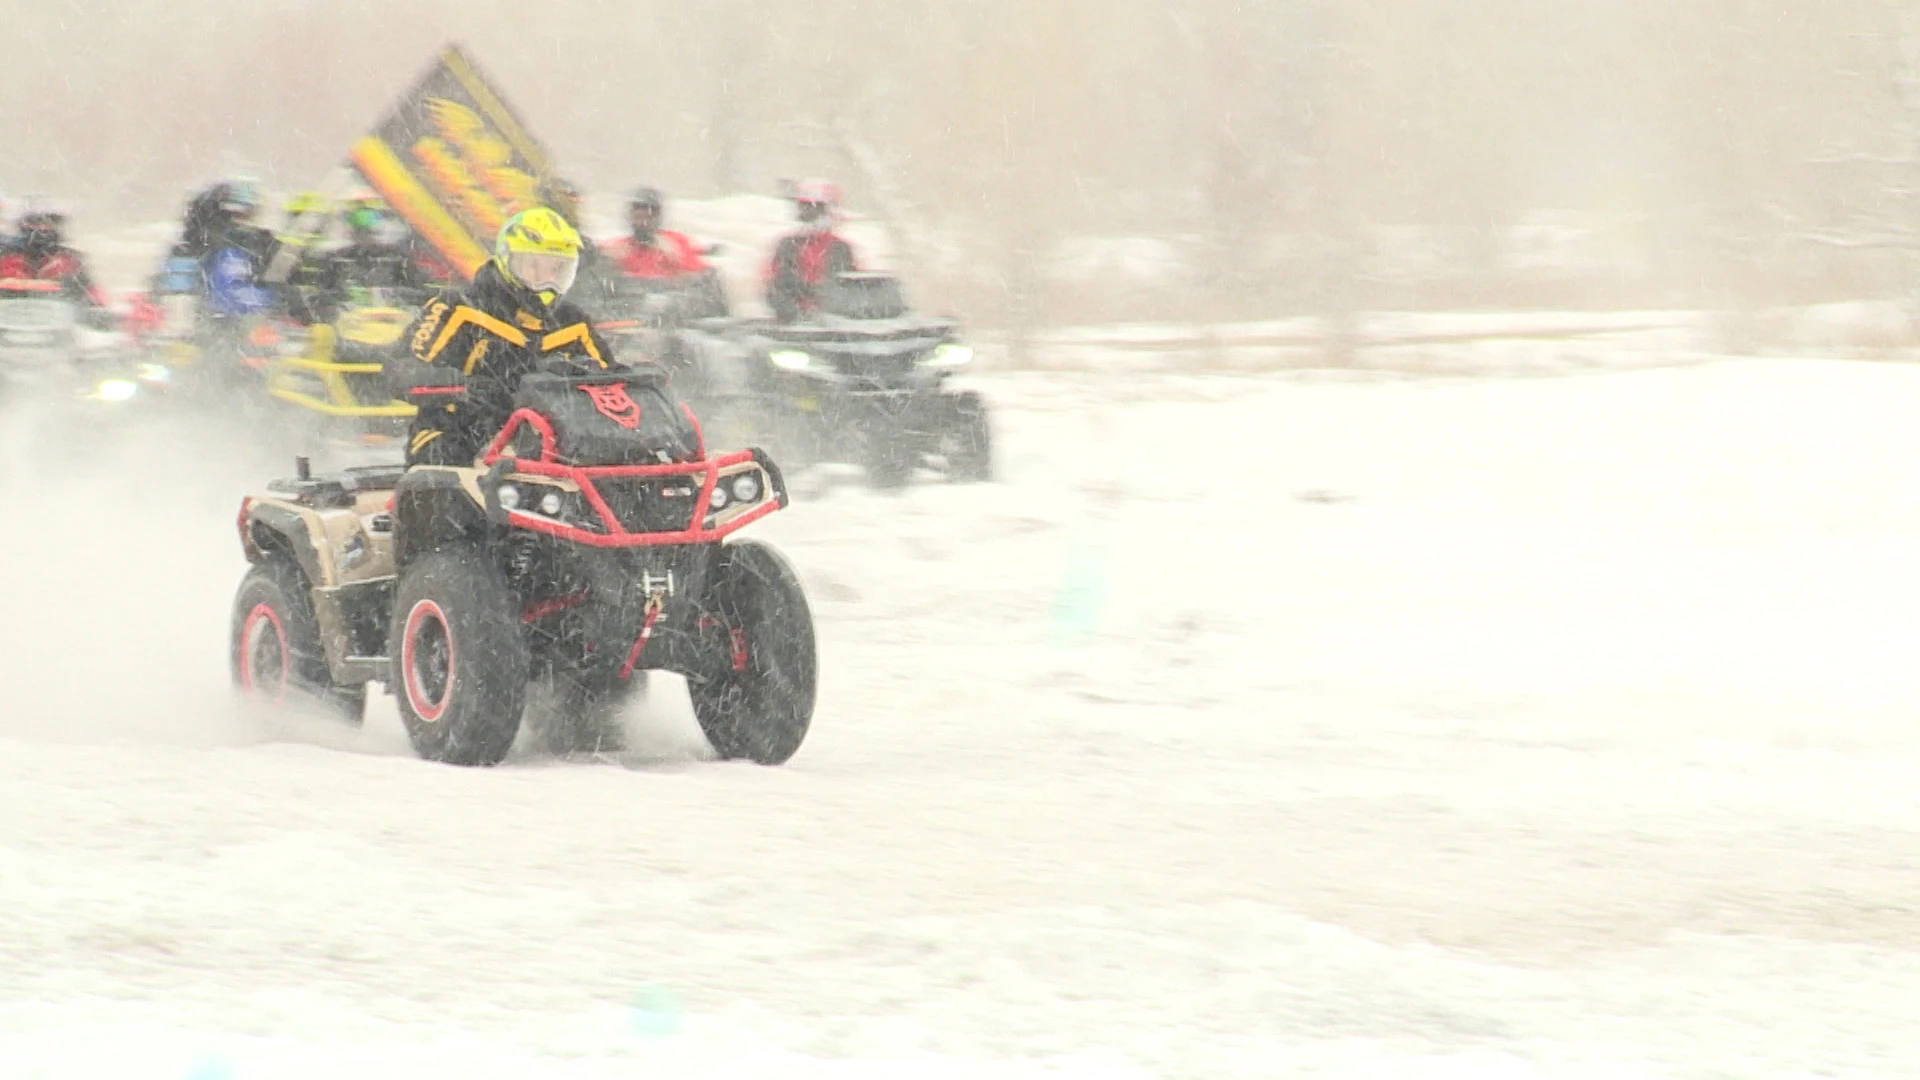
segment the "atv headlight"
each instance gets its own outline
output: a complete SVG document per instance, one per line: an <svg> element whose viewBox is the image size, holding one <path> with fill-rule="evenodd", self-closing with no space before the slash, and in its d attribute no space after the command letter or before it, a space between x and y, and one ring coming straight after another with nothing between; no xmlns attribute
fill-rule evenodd
<svg viewBox="0 0 1920 1080"><path fill-rule="evenodd" d="M956 367L970 363L974 355L974 350L969 346L957 343L946 343L937 347L922 362L931 366Z"/></svg>
<svg viewBox="0 0 1920 1080"><path fill-rule="evenodd" d="M111 379L100 382L95 393L101 400L118 402L130 400L138 394L138 387L135 382L123 379Z"/></svg>
<svg viewBox="0 0 1920 1080"><path fill-rule="evenodd" d="M811 361L810 355L806 352L798 350L775 350L768 355L770 360L775 366L784 370L795 371L803 371L809 368Z"/></svg>
<svg viewBox="0 0 1920 1080"><path fill-rule="evenodd" d="M561 512L563 505L563 500L559 491L550 491L542 496L539 505L540 513L550 517L557 517Z"/></svg>
<svg viewBox="0 0 1920 1080"><path fill-rule="evenodd" d="M716 512L723 509L729 505L730 499L724 484L716 484L709 499L709 509Z"/></svg>
<svg viewBox="0 0 1920 1080"><path fill-rule="evenodd" d="M497 491L497 499L501 508L508 511L517 510L522 504L522 494L517 486L510 484L502 484Z"/></svg>
<svg viewBox="0 0 1920 1080"><path fill-rule="evenodd" d="M151 383L164 384L171 381L171 369L162 364L154 363L141 363L138 372L140 380Z"/></svg>
<svg viewBox="0 0 1920 1080"><path fill-rule="evenodd" d="M748 472L733 477L729 486L734 500L743 504L756 501L761 496L761 483L758 473Z"/></svg>

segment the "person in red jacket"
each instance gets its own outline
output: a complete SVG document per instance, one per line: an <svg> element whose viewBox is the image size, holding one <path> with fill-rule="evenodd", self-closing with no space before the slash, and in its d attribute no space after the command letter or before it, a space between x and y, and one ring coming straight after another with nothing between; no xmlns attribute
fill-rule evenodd
<svg viewBox="0 0 1920 1080"><path fill-rule="evenodd" d="M63 244L64 213L46 209L30 209L19 219L17 236L0 252L0 279L18 279L59 282L66 296L75 302L94 308L105 307L105 296L92 282L81 253Z"/></svg>
<svg viewBox="0 0 1920 1080"><path fill-rule="evenodd" d="M685 234L660 228L663 212L663 197L657 188L642 186L631 195L628 202L630 234L601 244L601 251L613 268L625 277L667 280L703 273L710 268L695 245Z"/></svg>
<svg viewBox="0 0 1920 1080"><path fill-rule="evenodd" d="M817 311L819 288L831 277L858 269L851 244L834 232L840 195L839 186L826 180L810 179L795 184L791 192L801 229L779 240L767 272L767 302L777 319L786 323Z"/></svg>

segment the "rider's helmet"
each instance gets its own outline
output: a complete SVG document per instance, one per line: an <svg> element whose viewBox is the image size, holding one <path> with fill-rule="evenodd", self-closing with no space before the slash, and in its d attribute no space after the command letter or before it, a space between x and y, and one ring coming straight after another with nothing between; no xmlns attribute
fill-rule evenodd
<svg viewBox="0 0 1920 1080"><path fill-rule="evenodd" d="M832 228L841 198L840 186L830 180L810 178L793 183L790 196L796 204L796 213L803 226L812 231L824 232Z"/></svg>
<svg viewBox="0 0 1920 1080"><path fill-rule="evenodd" d="M374 238L388 218L388 214L384 207L375 205L362 205L349 208L344 216L347 227L356 241L365 242Z"/></svg>
<svg viewBox="0 0 1920 1080"><path fill-rule="evenodd" d="M362 188L350 193L339 205L339 213L344 224L356 242L365 242L372 239L391 214L384 200L373 189Z"/></svg>
<svg viewBox="0 0 1920 1080"><path fill-rule="evenodd" d="M643 243L650 242L660 226L664 204L663 195L657 187L641 186L633 191L628 200L629 222L635 237Z"/></svg>
<svg viewBox="0 0 1920 1080"><path fill-rule="evenodd" d="M571 226L578 230L581 220L582 196L578 187L569 180L556 176L550 176L540 182L536 195L542 205L556 212Z"/></svg>
<svg viewBox="0 0 1920 1080"><path fill-rule="evenodd" d="M308 191L296 193L286 198L282 204L283 223L280 230L282 239L297 246L302 246L324 227L326 216L331 211L331 204L327 197L319 192Z"/></svg>
<svg viewBox="0 0 1920 1080"><path fill-rule="evenodd" d="M252 220L258 212L263 196L260 181L247 177L240 177L228 181L221 186L219 209L224 216L234 222L247 222Z"/></svg>
<svg viewBox="0 0 1920 1080"><path fill-rule="evenodd" d="M574 280L583 243L581 236L555 209L535 207L512 216L502 227L495 242L493 262L509 282L536 294L543 304L551 305L567 292Z"/></svg>
<svg viewBox="0 0 1920 1080"><path fill-rule="evenodd" d="M324 194L312 191L298 192L288 197L283 204L282 211L290 221L309 215L326 213L331 207L330 201Z"/></svg>
<svg viewBox="0 0 1920 1080"><path fill-rule="evenodd" d="M20 244L28 251L37 254L43 254L59 247L62 243L65 215L55 209L30 208L19 217L18 234Z"/></svg>

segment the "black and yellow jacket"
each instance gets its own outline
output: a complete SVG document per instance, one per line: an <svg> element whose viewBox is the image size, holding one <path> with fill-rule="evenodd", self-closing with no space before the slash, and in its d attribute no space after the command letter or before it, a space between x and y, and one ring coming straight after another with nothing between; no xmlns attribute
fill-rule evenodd
<svg viewBox="0 0 1920 1080"><path fill-rule="evenodd" d="M511 415L513 394L523 375L559 364L590 369L617 366L611 351L580 309L562 299L548 307L529 291L510 281L491 261L480 268L468 288L441 293L426 303L410 334L410 349L416 361L459 371L465 375L466 394L448 399L423 398L408 439L407 464L470 465Z"/></svg>

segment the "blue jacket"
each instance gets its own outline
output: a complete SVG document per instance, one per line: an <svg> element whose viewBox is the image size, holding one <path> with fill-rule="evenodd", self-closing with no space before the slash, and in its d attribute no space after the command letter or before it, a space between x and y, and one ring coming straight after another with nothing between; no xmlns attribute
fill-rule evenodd
<svg viewBox="0 0 1920 1080"><path fill-rule="evenodd" d="M217 248L206 258L205 269L209 305L215 313L231 316L256 314L268 310L272 305L274 297L270 289L258 283L258 276L261 268L254 254L236 245Z"/></svg>

